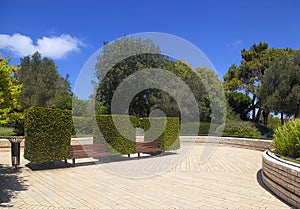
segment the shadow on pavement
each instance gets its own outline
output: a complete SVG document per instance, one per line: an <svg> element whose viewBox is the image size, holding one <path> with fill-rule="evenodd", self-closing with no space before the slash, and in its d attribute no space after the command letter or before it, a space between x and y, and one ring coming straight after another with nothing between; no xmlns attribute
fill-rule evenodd
<svg viewBox="0 0 300 209"><path fill-rule="evenodd" d="M88 160L88 158L86 162L75 162L75 167L87 166L95 165L99 164L110 163L126 161L133 160L141 160L154 157L161 157L171 155L175 155L178 153L170 152L165 152L164 153L157 155L153 156L141 156L140 158L134 157L120 156L116 155L114 156L108 156L96 158L92 158L94 159L94 161ZM66 163L63 161L54 161L56 162L46 163L39 163L31 162L25 165L27 167L33 171L45 170L58 169L64 169L72 167L74 167L72 163Z"/></svg>
<svg viewBox="0 0 300 209"><path fill-rule="evenodd" d="M4 206L9 207L6 203L9 203L11 199L17 195L17 192L27 190L27 187L24 182L25 182L23 178L21 176L20 178L21 169L17 169L10 167L4 166L0 164L0 207Z"/></svg>
<svg viewBox="0 0 300 209"><path fill-rule="evenodd" d="M71 164L67 163L67 164L63 161L54 161L56 162L45 163L41 163L31 162L25 165L27 167L33 171L45 170L58 169L63 169L67 168L72 167Z"/></svg>

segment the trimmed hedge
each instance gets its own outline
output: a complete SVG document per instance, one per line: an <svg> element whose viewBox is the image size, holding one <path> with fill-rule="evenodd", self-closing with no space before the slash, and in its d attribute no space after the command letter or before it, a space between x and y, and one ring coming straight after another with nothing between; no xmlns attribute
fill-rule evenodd
<svg viewBox="0 0 300 209"><path fill-rule="evenodd" d="M87 117L73 116L73 119L74 127L72 131L72 135L80 136L83 135L92 135L93 133L93 118L91 117Z"/></svg>
<svg viewBox="0 0 300 209"><path fill-rule="evenodd" d="M149 118L143 118L138 121L142 121L140 125L145 131L144 141L150 141L157 140L158 146L166 151L179 149L180 147L179 133L180 129L180 125L179 118L177 117L154 117L150 119L154 122L152 124L152 128L150 124ZM161 128L164 127L164 121L166 120L165 128L162 133L159 135L157 135L161 132ZM152 132L147 131L151 128Z"/></svg>
<svg viewBox="0 0 300 209"><path fill-rule="evenodd" d="M132 124L128 124L125 122L125 118L129 115L114 115L118 121L124 121L122 128L129 138L129 139L125 138L124 136L120 134L116 127L115 127L112 115L97 115L96 118L97 123L99 130L96 128L94 132L94 143L103 143L107 145L109 145L110 151L111 149L112 154L132 154L136 152L136 144L135 146L136 134L135 129L130 128L131 126L135 127L136 125L136 117L132 116L129 116L130 118Z"/></svg>
<svg viewBox="0 0 300 209"><path fill-rule="evenodd" d="M135 129L130 128L129 126L134 127L139 127L145 130L145 135L144 137L145 141L150 141L157 140L158 146L166 151L171 150L175 150L180 148L179 133L180 127L179 118L175 117L168 117L167 120L166 126L161 135L157 137L157 133L155 130L159 131L163 124L165 118L152 118L154 121L151 133L147 132L150 127L150 123L149 118L140 118L139 120L134 116L129 116L132 124L126 124L124 121L124 129L130 137L130 140L127 139L119 133L114 124L113 120L112 115L97 115L95 119L98 127L94 126L94 137L93 139L94 143L101 143L106 145L109 150L114 154L132 154L136 152L135 142L136 140L136 134ZM128 115L114 115L118 120L122 121Z"/></svg>
<svg viewBox="0 0 300 209"><path fill-rule="evenodd" d="M57 160L62 160L66 159L70 157L70 145L72 129L73 124L72 121L72 112L68 110L55 109L51 108L36 107L32 107L25 110L25 117L24 121L25 133L25 139L24 158L32 162L41 162L39 163L53 162Z"/></svg>

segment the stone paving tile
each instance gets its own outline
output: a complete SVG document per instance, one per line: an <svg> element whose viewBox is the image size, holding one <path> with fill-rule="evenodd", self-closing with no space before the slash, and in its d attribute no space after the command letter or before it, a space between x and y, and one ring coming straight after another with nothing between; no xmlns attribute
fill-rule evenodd
<svg viewBox="0 0 300 209"><path fill-rule="evenodd" d="M7 204L14 205L10 208L117 208L277 208L290 208L260 186L257 180L257 174L261 167L261 152L237 148L225 147L218 147L210 159L205 163L199 163L199 157L203 149L203 145L196 145L182 161L170 171L157 176L138 179L127 178L112 174L102 168L111 168L116 170L120 167L124 169L148 172L151 168L146 166L153 166L153 162L162 167L167 159L176 163L176 159L169 156L163 156L159 158L148 158L109 163L105 164L91 165L49 170L33 171L23 165L29 163L22 158L21 164L23 171L19 175L26 185L26 190L17 192L15 197ZM10 164L9 152L0 152L0 164ZM93 161L88 159L79 159L78 163Z"/></svg>

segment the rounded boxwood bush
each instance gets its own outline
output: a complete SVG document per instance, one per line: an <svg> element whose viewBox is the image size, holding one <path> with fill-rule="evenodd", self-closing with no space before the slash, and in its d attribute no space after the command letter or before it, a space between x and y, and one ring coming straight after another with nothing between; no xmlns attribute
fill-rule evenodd
<svg viewBox="0 0 300 209"><path fill-rule="evenodd" d="M289 122L282 126L278 127L275 131L273 143L274 148L276 153L289 157L296 158L300 157L300 119L296 119Z"/></svg>

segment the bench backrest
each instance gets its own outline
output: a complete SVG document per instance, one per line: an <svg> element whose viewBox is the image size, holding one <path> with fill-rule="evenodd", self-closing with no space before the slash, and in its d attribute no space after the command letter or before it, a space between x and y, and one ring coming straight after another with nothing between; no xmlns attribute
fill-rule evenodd
<svg viewBox="0 0 300 209"><path fill-rule="evenodd" d="M87 144L85 145L71 145L71 149L74 150L91 150L98 151L96 150L102 151L106 151L105 145L103 144Z"/></svg>
<svg viewBox="0 0 300 209"><path fill-rule="evenodd" d="M136 142L136 148L137 152L147 151L147 150L151 151L153 149L159 149L158 146L157 141L152 141L150 142Z"/></svg>
<svg viewBox="0 0 300 209"><path fill-rule="evenodd" d="M97 156L103 154L107 154L107 152L104 144L89 144L85 145L71 145L71 156L74 157L80 158L81 157L88 157Z"/></svg>

